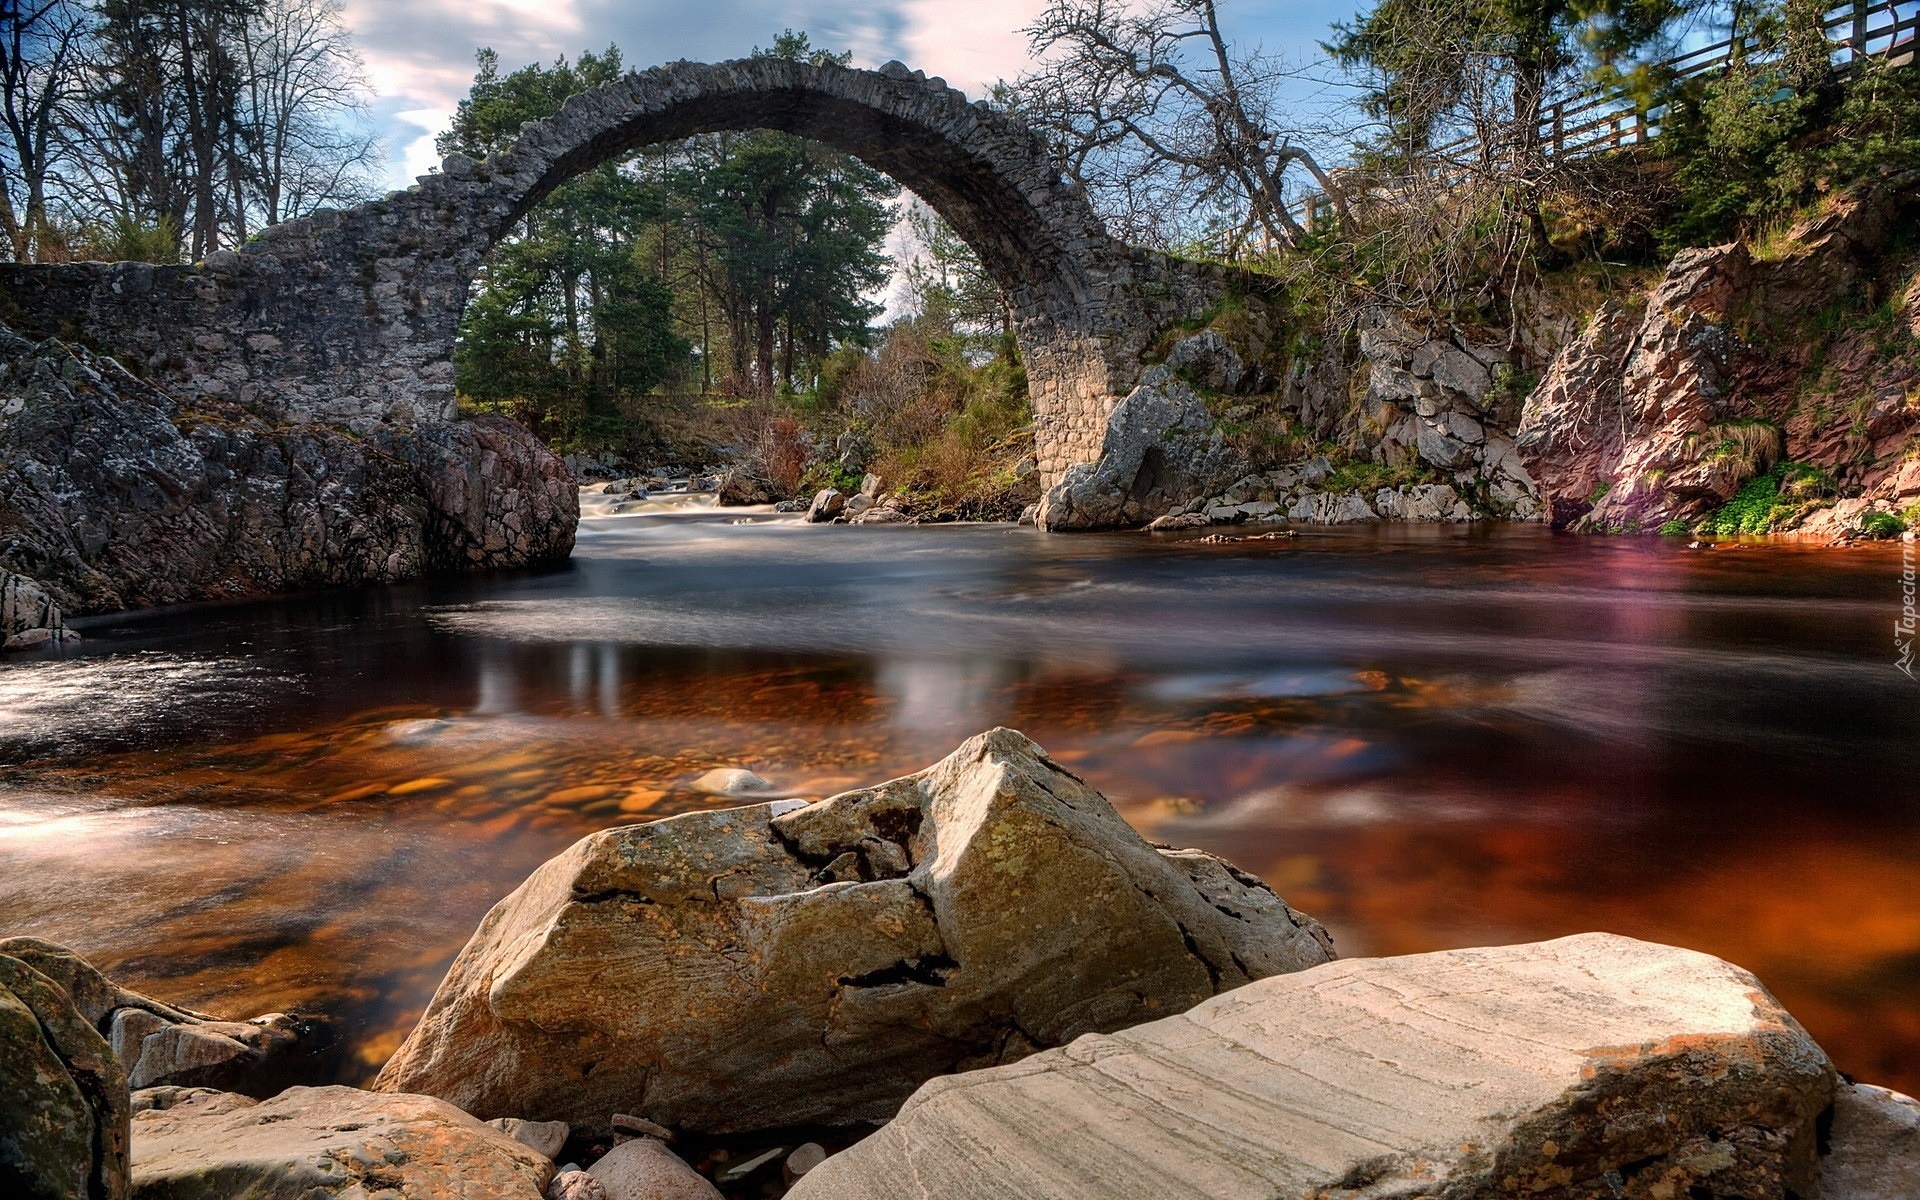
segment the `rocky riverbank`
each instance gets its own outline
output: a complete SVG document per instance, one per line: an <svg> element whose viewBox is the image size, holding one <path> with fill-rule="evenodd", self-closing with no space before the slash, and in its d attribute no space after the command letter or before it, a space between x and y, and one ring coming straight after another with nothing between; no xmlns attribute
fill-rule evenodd
<svg viewBox="0 0 1920 1200"><path fill-rule="evenodd" d="M520 425L497 417L402 426L370 422L347 426L285 423L245 408L202 400L191 407L125 371L116 361L51 340L35 344L0 327L0 630L16 647L64 637L65 618L154 605L409 579L434 572L531 566L566 559L579 513L575 485L565 467Z"/></svg>
<svg viewBox="0 0 1920 1200"><path fill-rule="evenodd" d="M1577 532L1715 536L1790 533L1840 540L1895 536L1920 522L1920 260L1900 237L1920 201L1920 176L1890 177L1830 200L1798 224L1754 242L1685 250L1663 268L1579 267L1534 280L1503 299L1501 318L1439 318L1374 303L1332 319L1256 289L1232 296L1203 320L1168 332L1146 350L1146 370L1108 414L1096 460L1070 466L1024 518L1052 531L1259 523L1542 521ZM789 496L749 473L721 502L811 504L815 519L866 523L953 519L951 509L904 486L850 488L867 466L839 443L815 448L810 462L848 482Z"/></svg>
<svg viewBox="0 0 1920 1200"><path fill-rule="evenodd" d="M1099 795L1017 733L996 729L920 773L811 804L777 801L609 829L553 858L488 915L372 1091L321 1085L325 1034L294 1016L225 1023L120 989L66 950L28 938L0 940L0 1183L7 1195L195 1200L235 1197L485 1196L505 1200L710 1200L715 1197L1298 1197L1726 1197L1855 1200L1911 1195L1920 1183L1920 1103L1839 1077L1823 1052L1750 974L1708 955L1607 935L1397 958L1336 960L1325 932L1258 881L1210 855L1146 844Z"/></svg>

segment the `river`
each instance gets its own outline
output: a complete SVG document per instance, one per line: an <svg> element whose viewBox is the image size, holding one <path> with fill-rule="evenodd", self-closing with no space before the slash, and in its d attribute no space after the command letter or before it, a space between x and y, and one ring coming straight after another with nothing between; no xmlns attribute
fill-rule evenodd
<svg viewBox="0 0 1920 1200"><path fill-rule="evenodd" d="M649 503L619 514L593 496L572 565L553 572L134 614L91 622L79 647L0 665L0 930L70 943L128 985L232 1018L296 1006L334 1013L344 1034L343 1080L364 1081L393 1050L484 911L545 858L592 829L724 803L687 787L712 766L749 767L792 796L817 797L919 768L991 725L1018 727L1102 790L1147 837L1226 855L1328 925L1343 955L1390 954L1608 930L1712 951L1757 972L1851 1074L1920 1093L1920 686L1893 667L1899 547L1829 550L1786 543L1697 552L1672 539L1559 537L1537 528L1380 526L1304 530L1294 539L1213 544L1138 534L1051 536L1012 526L834 527Z"/></svg>

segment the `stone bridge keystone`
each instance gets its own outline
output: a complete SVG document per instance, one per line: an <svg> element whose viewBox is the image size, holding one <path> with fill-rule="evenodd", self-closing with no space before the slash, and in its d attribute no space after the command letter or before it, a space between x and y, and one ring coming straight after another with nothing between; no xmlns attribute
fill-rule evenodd
<svg viewBox="0 0 1920 1200"><path fill-rule="evenodd" d="M896 62L875 72L757 57L719 64L677 63L639 72L569 100L555 117L526 125L515 144L482 162L456 156L411 188L378 201L267 228L237 252L220 252L189 268L134 263L0 266L0 321L29 336L62 336L110 353L185 399L204 394L236 400L296 421L409 423L450 417L454 408L452 352L460 318L482 259L532 207L567 180L637 148L713 131L767 128L811 138L856 156L922 196L973 248L1010 301L1030 383L1043 481L1051 484L1069 464L1096 458L1106 416L1140 371L1142 350L1169 323L1200 314L1223 293L1223 274L1116 242L1024 124Z"/></svg>

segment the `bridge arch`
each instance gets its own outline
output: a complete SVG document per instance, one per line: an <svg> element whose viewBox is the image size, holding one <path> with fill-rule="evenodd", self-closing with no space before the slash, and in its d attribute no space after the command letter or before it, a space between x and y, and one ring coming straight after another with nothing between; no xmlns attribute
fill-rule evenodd
<svg viewBox="0 0 1920 1200"><path fill-rule="evenodd" d="M1140 371L1142 352L1161 328L1205 309L1220 293L1219 280L1186 264L1125 246L1109 236L1083 194L1061 175L1038 136L1017 121L896 62L874 71L758 57L715 64L682 62L642 71L570 99L554 117L526 125L515 143L482 162L456 155L412 188L368 204L267 228L244 247L183 269L132 264L27 270L22 307L56 313L68 337L73 323L103 327L94 340L121 355L146 356L146 370L183 392L218 395L275 409L298 420L408 422L451 417L454 405L452 353L456 331L481 260L531 208L565 181L631 150L705 132L769 128L814 139L853 155L919 194L972 246L1009 299L1028 372L1043 481L1051 483L1067 465L1096 458L1106 416Z"/></svg>

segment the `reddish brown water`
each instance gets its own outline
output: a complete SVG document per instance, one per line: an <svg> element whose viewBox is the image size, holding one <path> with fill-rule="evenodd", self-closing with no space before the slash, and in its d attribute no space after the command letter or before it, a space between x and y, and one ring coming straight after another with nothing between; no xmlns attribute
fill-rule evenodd
<svg viewBox="0 0 1920 1200"><path fill-rule="evenodd" d="M685 786L711 766L745 766L809 798L918 768L995 723L1021 728L1104 790L1150 838L1205 847L1257 872L1330 927L1343 954L1400 953L1603 929L1705 949L1757 971L1850 1073L1920 1092L1920 687L1893 668L1900 551L1762 547L1699 553L1662 539L1571 539L1529 529L1363 529L1217 547L1127 535L1052 538L1006 527L826 529L681 515L595 518L570 569L551 574L139 615L96 626L79 651L0 666L0 929L70 942L132 985L229 1016L304 1005L337 1013L354 1050L346 1077L362 1080L396 1044L482 913L544 858L589 830L714 804Z"/></svg>

